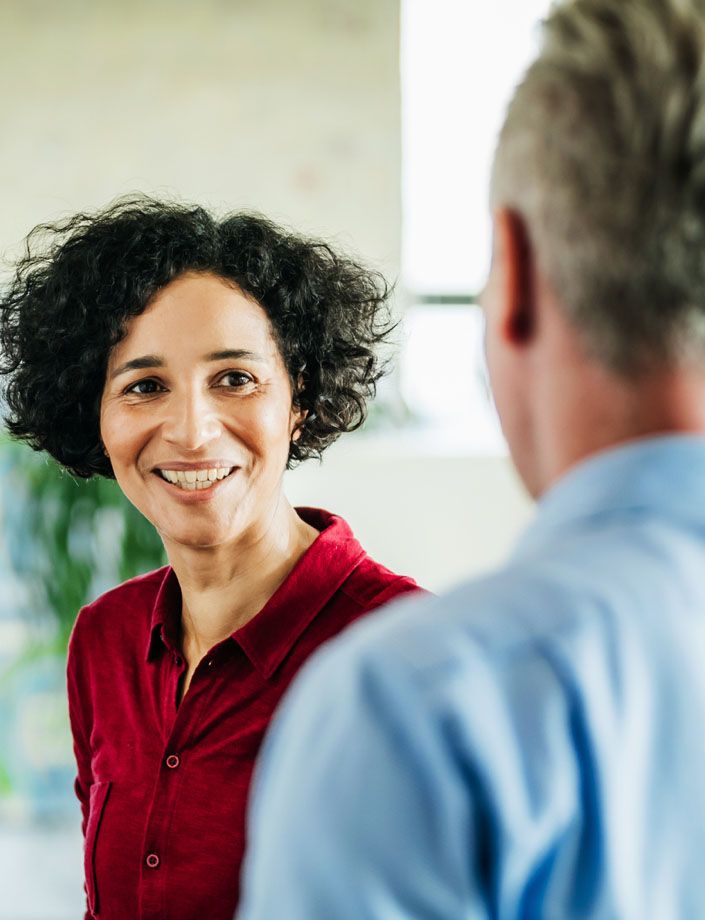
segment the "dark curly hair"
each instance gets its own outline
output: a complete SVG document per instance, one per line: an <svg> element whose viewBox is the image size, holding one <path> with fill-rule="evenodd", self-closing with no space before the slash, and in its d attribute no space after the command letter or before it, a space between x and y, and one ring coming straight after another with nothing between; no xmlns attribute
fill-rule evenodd
<svg viewBox="0 0 705 920"><path fill-rule="evenodd" d="M137 196L124 199L95 214L79 214L62 223L39 225L27 236L26 249L0 302L0 373L5 376L6 425L10 433L37 450L45 450L78 477L113 476L110 462L103 452L99 429L99 407L109 354L125 334L129 319L142 313L158 291L185 272L209 272L234 283L265 309L291 381L295 405L307 412L298 440L291 443L288 466L322 453L341 433L358 429L366 418L367 406L386 367L375 351L393 330L388 303L390 290L382 276L337 253L326 243L297 236L278 227L260 215L234 212L219 220L203 208Z"/></svg>

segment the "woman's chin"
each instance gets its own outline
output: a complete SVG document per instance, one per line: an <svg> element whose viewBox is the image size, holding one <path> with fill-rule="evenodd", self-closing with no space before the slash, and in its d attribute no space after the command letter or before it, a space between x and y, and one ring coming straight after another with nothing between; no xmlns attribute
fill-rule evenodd
<svg viewBox="0 0 705 920"><path fill-rule="evenodd" d="M196 550L203 550L214 549L237 540L236 536L222 528L211 527L207 528L198 528L180 529L176 528L165 530L158 530L168 551L171 547Z"/></svg>

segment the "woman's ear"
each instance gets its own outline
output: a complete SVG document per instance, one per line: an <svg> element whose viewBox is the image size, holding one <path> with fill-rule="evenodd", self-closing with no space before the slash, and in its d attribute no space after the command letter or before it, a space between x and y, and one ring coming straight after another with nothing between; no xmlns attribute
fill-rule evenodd
<svg viewBox="0 0 705 920"><path fill-rule="evenodd" d="M292 442L298 441L301 436L301 429L309 413L308 410L302 408L298 403L298 399L304 388L304 380L303 373L300 373L296 383L292 406L291 419L291 433L290 438Z"/></svg>
<svg viewBox="0 0 705 920"><path fill-rule="evenodd" d="M292 420L291 441L295 442L299 440L302 432L301 430L308 414L308 410L298 409L295 408L292 412Z"/></svg>

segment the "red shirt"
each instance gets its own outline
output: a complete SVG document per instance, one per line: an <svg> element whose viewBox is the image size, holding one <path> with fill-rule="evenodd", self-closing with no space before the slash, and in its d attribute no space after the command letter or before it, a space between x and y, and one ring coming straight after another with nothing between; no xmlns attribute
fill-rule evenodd
<svg viewBox="0 0 705 920"><path fill-rule="evenodd" d="M419 590L413 580L395 575L368 557L343 519L315 509L299 509L300 516L322 532L262 610L251 621L210 650L193 675L191 685L177 709L177 688L186 666L178 645L181 605L180 587L170 566L128 581L81 610L70 641L68 664L69 708L78 768L76 790L83 812L88 919L124 920L232 920L238 898L238 878L245 845L246 804L253 765L264 734L279 699L302 664L316 648L360 616L403 593Z"/></svg>

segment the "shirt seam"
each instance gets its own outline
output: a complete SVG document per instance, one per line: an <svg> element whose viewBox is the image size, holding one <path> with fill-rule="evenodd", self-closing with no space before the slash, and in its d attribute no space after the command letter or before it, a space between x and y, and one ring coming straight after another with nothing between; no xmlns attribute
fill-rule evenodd
<svg viewBox="0 0 705 920"><path fill-rule="evenodd" d="M357 596L353 588L348 588L345 584L340 588L340 592L359 607L365 610L371 609L369 605L385 597L385 595L391 593L394 587L402 583L408 583L410 579L406 576L396 576L393 581L386 585L381 590L369 597L366 601ZM424 593L422 589L418 586L409 585L409 590L399 593L392 594L392 598L400 597L404 594Z"/></svg>

